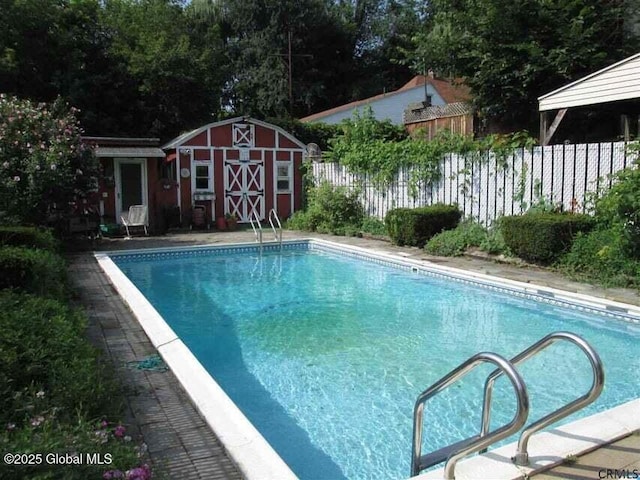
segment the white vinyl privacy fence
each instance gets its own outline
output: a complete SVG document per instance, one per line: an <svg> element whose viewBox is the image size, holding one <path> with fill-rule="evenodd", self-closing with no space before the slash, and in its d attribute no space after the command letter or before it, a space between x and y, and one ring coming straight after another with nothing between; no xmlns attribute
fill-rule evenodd
<svg viewBox="0 0 640 480"><path fill-rule="evenodd" d="M471 217L487 226L500 216L524 213L529 207L542 201L562 206L563 211L586 212L589 194L611 186L611 175L630 165L635 157L628 153L625 142L553 145L518 149L506 157L498 158L491 152L466 156L455 154L446 155L441 164L441 179L433 185L419 184L412 188L408 171L400 172L394 182L384 189L376 187L368 175L353 174L338 163L314 163L312 169L315 182L326 180L336 186L344 186L357 192L369 215L383 219L389 209L401 207L413 208L438 203L457 204L465 217Z"/></svg>

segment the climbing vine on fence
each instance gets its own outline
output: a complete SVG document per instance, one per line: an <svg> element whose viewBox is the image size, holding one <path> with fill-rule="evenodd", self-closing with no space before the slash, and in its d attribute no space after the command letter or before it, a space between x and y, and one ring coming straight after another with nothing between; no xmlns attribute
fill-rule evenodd
<svg viewBox="0 0 640 480"><path fill-rule="evenodd" d="M465 136L443 131L430 140L423 139L418 131L411 138L402 127L396 126L387 121L381 122L375 119L370 107L362 113L356 112L352 118L343 122L341 126L342 132L329 141L329 151L325 152L324 159L344 165L352 174L366 174L376 187L384 189L394 181L402 170L407 170L410 191L415 197L419 185L429 186L438 182L442 175L441 164L445 155L453 153L465 154L465 163L488 160L487 150L492 151L502 168L506 168L507 158L517 147L533 144L533 140L525 131L509 135L491 135L477 141Z"/></svg>

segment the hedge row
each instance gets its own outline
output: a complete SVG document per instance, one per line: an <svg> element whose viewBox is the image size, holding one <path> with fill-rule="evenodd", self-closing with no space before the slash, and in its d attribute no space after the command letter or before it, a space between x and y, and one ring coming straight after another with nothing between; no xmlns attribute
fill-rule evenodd
<svg viewBox="0 0 640 480"><path fill-rule="evenodd" d="M6 247L0 247L0 289L14 288L18 290L51 298L63 299L67 295L66 270L63 259L57 254L44 250L33 249L22 247Z"/></svg>
<svg viewBox="0 0 640 480"><path fill-rule="evenodd" d="M13 226L0 226L0 245L7 246L19 246L47 250L53 252L58 252L60 246L58 241L49 230L44 230L33 227Z"/></svg>
<svg viewBox="0 0 640 480"><path fill-rule="evenodd" d="M111 465L89 464L69 464L13 465L0 462L0 478L9 480L62 478L72 480L91 478L125 478L125 471L145 471L143 476L128 475L127 478L148 479L150 475L146 466L133 467L140 464L135 445L125 434L127 428L118 421L123 412L122 390L111 367L100 360L100 352L85 339L86 315L69 305L65 262L53 251L57 246L48 233L29 228L3 227L0 231L0 444L5 452L30 452L111 454Z"/></svg>
<svg viewBox="0 0 640 480"><path fill-rule="evenodd" d="M111 398L115 393L112 377L103 370L97 360L98 353L83 337L87 322L83 314L56 300L6 290L0 292L0 383L11 391L0 394L0 424L20 423L22 414L28 416L29 412L20 413L24 406L24 396L33 390L44 392L48 403L56 407L56 414L59 419L65 418L72 421L81 413L94 417L110 414L108 406L113 403Z"/></svg>
<svg viewBox="0 0 640 480"><path fill-rule="evenodd" d="M388 211L385 217L385 222L389 236L394 243L401 246L405 245L423 247L430 238L444 230L455 228L461 217L461 213L457 207L458 206L437 204L431 206L412 209L406 208L399 208Z"/></svg>
<svg viewBox="0 0 640 480"><path fill-rule="evenodd" d="M523 259L535 262L549 263L555 260L570 249L574 238L578 232L588 232L595 226L596 222L594 218L587 215L542 213L503 217L500 221L500 228L505 242L514 254Z"/></svg>

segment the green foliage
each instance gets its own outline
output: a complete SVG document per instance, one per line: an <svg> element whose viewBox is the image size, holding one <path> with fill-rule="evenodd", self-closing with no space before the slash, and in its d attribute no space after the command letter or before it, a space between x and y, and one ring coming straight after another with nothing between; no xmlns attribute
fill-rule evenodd
<svg viewBox="0 0 640 480"><path fill-rule="evenodd" d="M182 130L199 126L211 120L221 109L220 99L224 84L229 74L224 42L220 28L217 24L187 17L184 13L183 7L176 2L164 0L112 0L104 3L100 10L100 30L108 35L109 41L105 48L108 57L124 78L123 87L125 98L116 100L128 125L126 136L132 136L134 132L146 137L154 136L170 138Z"/></svg>
<svg viewBox="0 0 640 480"><path fill-rule="evenodd" d="M21 426L27 421L32 413L23 409L23 397L34 391L44 391L51 404L57 407L56 418L72 420L80 413L93 417L110 413L114 384L98 362L96 350L83 338L86 322L84 315L55 300L41 298L36 296L0 290L0 383L2 390L0 396L0 423L5 426L9 421Z"/></svg>
<svg viewBox="0 0 640 480"><path fill-rule="evenodd" d="M410 139L403 130L387 121L382 122L375 119L371 108L366 108L362 114L356 111L352 119L341 122L342 133L330 141L330 150L324 155L328 160L339 162L355 173L368 173L374 183L384 186L392 182L402 167L414 166L412 173L414 182L423 181L428 183L437 181L441 174L439 166L442 156L449 150L439 142L429 142Z"/></svg>
<svg viewBox="0 0 640 480"><path fill-rule="evenodd" d="M355 235L359 230L364 217L364 210L358 199L357 193L348 191L343 187L333 187L329 182L324 182L309 191L308 208L304 211L297 211L287 222L287 228L301 230L342 235Z"/></svg>
<svg viewBox="0 0 640 480"><path fill-rule="evenodd" d="M14 226L0 226L0 246L19 246L47 250L51 252L55 252L59 250L59 242L52 234L50 230L39 229L34 227Z"/></svg>
<svg viewBox="0 0 640 480"><path fill-rule="evenodd" d="M607 286L640 287L640 261L629 257L626 242L619 225L599 228L588 233L577 233L571 248L565 255L560 258L556 265L561 271L571 277L595 282Z"/></svg>
<svg viewBox="0 0 640 480"><path fill-rule="evenodd" d="M487 234L486 229L479 224L473 221L463 221L456 228L438 233L429 240L425 246L425 250L431 254L443 256L458 256L464 254L469 247L479 247L486 238Z"/></svg>
<svg viewBox="0 0 640 480"><path fill-rule="evenodd" d="M429 2L431 11L429 25L414 35L415 48L409 55L415 69L422 71L425 67L463 78L472 91L477 112L482 120L509 130L529 127L537 118L537 97L626 56L636 51L638 38L631 29L621 28L628 17L626 3L634 6L635 2L605 2L598 0L542 2L538 0L524 0L516 2L505 2L501 0L463 0L455 2L448 0L434 0Z"/></svg>
<svg viewBox="0 0 640 480"><path fill-rule="evenodd" d="M0 432L0 447L5 452L42 454L40 465L20 466L10 466L0 462L0 477L6 480L47 480L52 479L79 480L107 478L126 478L103 476L106 472L116 470L123 472L131 470L140 464L139 449L133 445L125 426L118 423L87 420L80 417L71 422L61 422L56 418L55 409L46 394L39 399L33 391L22 398L24 408L28 408L32 413L30 422L20 426L9 424L12 428L3 428ZM76 454L83 454L82 464L55 464L44 461L46 453L57 453L63 460ZM103 462L107 454L111 455L110 465L91 464L86 461L86 454L99 454ZM141 480L146 477L134 477Z"/></svg>
<svg viewBox="0 0 640 480"><path fill-rule="evenodd" d="M456 206L450 205L437 204L431 206L413 209L405 208L399 208L388 211L385 217L385 222L389 236L394 243L401 246L403 245L423 247L428 240L436 234L444 230L455 228L461 218L461 213Z"/></svg>
<svg viewBox="0 0 640 480"><path fill-rule="evenodd" d="M500 254L509 255L510 253L499 230L495 228L488 230L478 223L472 220L467 220L462 222L455 228L451 230L446 230L432 237L425 246L425 250L429 253L442 256L456 256L464 254L467 249L471 247L477 247L481 250L491 254Z"/></svg>
<svg viewBox="0 0 640 480"><path fill-rule="evenodd" d="M49 212L57 206L66 206L78 197L83 197L97 188L98 163L92 150L80 140L81 129L75 115L75 110L58 100L51 105L35 104L28 101L0 95L0 222L9 223L46 224Z"/></svg>
<svg viewBox="0 0 640 480"><path fill-rule="evenodd" d="M479 246L480 249L490 254L501 254L507 256L511 256L512 254L510 250L506 244L503 236L499 228L494 226L494 227L487 231L486 237L482 240Z"/></svg>
<svg viewBox="0 0 640 480"><path fill-rule="evenodd" d="M381 236L387 236L387 230L384 222L374 217L366 217L362 224L361 231L372 235Z"/></svg>
<svg viewBox="0 0 640 480"><path fill-rule="evenodd" d="M515 148L532 144L534 140L525 132L518 132L507 135L489 135L480 140L452 133L446 130L441 131L433 138L429 140L424 139L418 130L411 139L402 128L375 119L370 106L361 113L356 111L351 119L343 121L340 125L342 132L329 141L330 149L323 155L327 160L338 162L348 168L352 173L368 175L370 180L380 188L384 188L395 180L400 171L407 170L411 194L416 197L419 185L431 185L441 179L441 163L446 154L454 153L465 154L466 163L489 158L485 153L491 150L498 160L498 166L502 165Z"/></svg>
<svg viewBox="0 0 640 480"><path fill-rule="evenodd" d="M614 177L615 182L610 190L596 202L596 217L607 226L616 228L621 234L625 251L632 257L640 258L640 171L636 166L619 171Z"/></svg>
<svg viewBox="0 0 640 480"><path fill-rule="evenodd" d="M0 477L4 479L42 479L61 478L70 479L99 478L124 478L124 471L133 471L131 478L150 479L149 467L140 464L141 453L120 423L109 423L105 418L117 418L122 415L124 404L121 390L112 370L99 358L99 352L84 338L87 322L84 314L65 303L66 275L63 259L49 250L2 245L0 249L0 426L0 447L1 451L44 456L28 466L14 466L5 462L0 464ZM35 245L53 250L57 244L49 233L21 227L0 228L0 243L15 245ZM101 454L103 462L111 455L110 466L86 462L58 464L43 457L47 454L59 454L65 459L82 454ZM115 477L108 470L118 470ZM40 297L23 291L40 293Z"/></svg>
<svg viewBox="0 0 640 480"><path fill-rule="evenodd" d="M550 263L570 248L574 238L578 232L587 232L593 228L596 220L586 215L557 214L543 213L533 213L525 215L502 217L500 221L500 228L506 244L515 255L526 260L543 263Z"/></svg>
<svg viewBox="0 0 640 480"><path fill-rule="evenodd" d="M21 247L6 247L0 247L0 289L11 288L52 298L63 299L67 294L65 263L59 255L45 250L38 250Z"/></svg>
<svg viewBox="0 0 640 480"><path fill-rule="evenodd" d="M310 143L316 143L323 152L328 148L330 139L338 135L340 128L338 125L331 125L319 122L307 123L303 123L298 120L286 117L282 118L274 118L267 118L266 121L281 127L287 132L291 134L306 145Z"/></svg>

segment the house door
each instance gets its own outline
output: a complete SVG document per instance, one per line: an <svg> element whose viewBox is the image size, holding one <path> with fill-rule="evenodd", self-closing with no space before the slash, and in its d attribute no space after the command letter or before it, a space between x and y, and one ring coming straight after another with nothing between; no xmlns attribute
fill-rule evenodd
<svg viewBox="0 0 640 480"><path fill-rule="evenodd" d="M116 221L120 224L122 212L126 213L131 205L147 205L146 172L146 159L122 159L116 158L114 161L116 204Z"/></svg>
<svg viewBox="0 0 640 480"><path fill-rule="evenodd" d="M262 160L225 160L224 176L225 192L225 213L236 215L240 222L248 222L254 210L256 211L260 220L264 219L264 164Z"/></svg>

